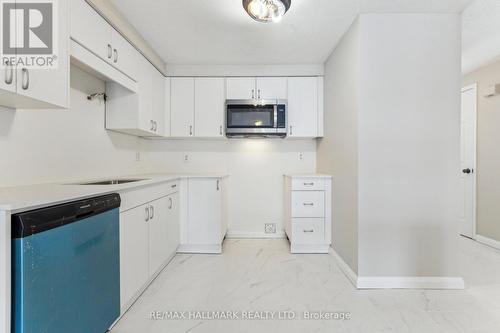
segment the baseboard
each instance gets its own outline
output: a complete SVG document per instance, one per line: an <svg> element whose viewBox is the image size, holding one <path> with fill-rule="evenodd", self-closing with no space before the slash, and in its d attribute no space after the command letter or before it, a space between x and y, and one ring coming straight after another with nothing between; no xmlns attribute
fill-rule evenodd
<svg viewBox="0 0 500 333"><path fill-rule="evenodd" d="M496 240L483 236L476 234L475 236L475 240L485 245L487 245L496 249L500 250L500 242Z"/></svg>
<svg viewBox="0 0 500 333"><path fill-rule="evenodd" d="M328 244L313 244L315 245L309 244L306 245L302 244L292 244L294 243L290 244L291 252L293 254L328 254L329 252L330 245Z"/></svg>
<svg viewBox="0 0 500 333"><path fill-rule="evenodd" d="M357 282L357 288L360 289L444 289L459 290L464 289L464 280L460 277L358 277Z"/></svg>
<svg viewBox="0 0 500 333"><path fill-rule="evenodd" d="M358 276L352 269L332 247L330 253L336 261L339 267L344 274L356 289L444 289L459 290L464 289L464 280L460 277L376 277Z"/></svg>
<svg viewBox="0 0 500 333"><path fill-rule="evenodd" d="M226 238L229 239L238 239L236 238L245 239L281 239L286 238L285 232L284 231L280 231L275 234L267 234L263 232L240 231L237 230L228 230L226 234Z"/></svg>
<svg viewBox="0 0 500 333"><path fill-rule="evenodd" d="M331 246L330 249L330 253L333 257L337 263L340 269L348 279L351 282L356 289L357 287L358 276L357 275L352 269L343 259Z"/></svg>

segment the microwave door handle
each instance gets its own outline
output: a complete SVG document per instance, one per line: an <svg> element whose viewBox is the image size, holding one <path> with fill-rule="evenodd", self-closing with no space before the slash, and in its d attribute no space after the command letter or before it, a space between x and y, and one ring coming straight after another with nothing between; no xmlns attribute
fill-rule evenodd
<svg viewBox="0 0 500 333"><path fill-rule="evenodd" d="M272 127L277 128L278 128L278 123L277 125L278 117L278 107L276 104L273 106L274 112L274 126Z"/></svg>

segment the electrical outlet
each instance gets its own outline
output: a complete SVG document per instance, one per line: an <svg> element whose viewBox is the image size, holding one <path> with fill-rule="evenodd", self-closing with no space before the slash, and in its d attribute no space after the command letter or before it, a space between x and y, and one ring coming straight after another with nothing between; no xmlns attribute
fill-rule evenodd
<svg viewBox="0 0 500 333"><path fill-rule="evenodd" d="M141 160L141 156L140 152L136 152L135 155L135 161L138 162Z"/></svg>
<svg viewBox="0 0 500 333"><path fill-rule="evenodd" d="M265 233L268 234L275 234L276 232L276 224L274 223L266 223L265 226Z"/></svg>

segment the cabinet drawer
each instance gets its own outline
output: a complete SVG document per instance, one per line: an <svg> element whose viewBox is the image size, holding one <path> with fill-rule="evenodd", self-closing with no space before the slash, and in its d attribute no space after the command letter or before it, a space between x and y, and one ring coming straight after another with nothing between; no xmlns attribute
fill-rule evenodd
<svg viewBox="0 0 500 333"><path fill-rule="evenodd" d="M324 209L325 193L322 191L293 191L292 194L291 205L292 203L292 217L324 217Z"/></svg>
<svg viewBox="0 0 500 333"><path fill-rule="evenodd" d="M292 219L292 243L297 244L320 244L324 243L325 236L324 233L324 218L298 218Z"/></svg>
<svg viewBox="0 0 500 333"><path fill-rule="evenodd" d="M134 189L128 191L120 192L121 199L121 203L120 212L126 211L130 209L163 197L179 191L179 181L172 181L138 188Z"/></svg>
<svg viewBox="0 0 500 333"><path fill-rule="evenodd" d="M293 179L292 182L292 190L297 191L295 190L302 191L323 191L325 188L325 182L323 179L309 178L301 178L297 179Z"/></svg>

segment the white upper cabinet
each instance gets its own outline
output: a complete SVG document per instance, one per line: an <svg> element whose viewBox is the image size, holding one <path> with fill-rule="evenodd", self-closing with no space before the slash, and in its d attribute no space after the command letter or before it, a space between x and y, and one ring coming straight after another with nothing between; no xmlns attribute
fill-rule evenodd
<svg viewBox="0 0 500 333"><path fill-rule="evenodd" d="M318 137L320 133L317 129L323 126L318 122L322 121L322 113L320 117L319 103L319 96L323 96L318 92L323 89L321 80L317 77L289 77L288 82L288 137Z"/></svg>
<svg viewBox="0 0 500 333"><path fill-rule="evenodd" d="M194 118L195 82L194 78L171 78L171 118L170 116L171 124L171 137L193 137L195 129L194 124Z"/></svg>
<svg viewBox="0 0 500 333"><path fill-rule="evenodd" d="M224 119L225 97L225 82L224 78L195 78L195 123L194 128L196 137L213 138L223 137L224 133Z"/></svg>
<svg viewBox="0 0 500 333"><path fill-rule="evenodd" d="M51 68L35 68L31 66L25 66L19 63L17 67L8 65L0 69L0 106L5 106L13 108L27 108L31 109L38 108L67 108L69 104L69 26L69 4L65 1L60 1L53 4L58 8L54 11L58 15L57 20L58 24L56 40L53 45L57 45L57 67ZM25 38L23 31L14 31L9 35L13 38ZM22 53L17 56L23 57Z"/></svg>
<svg viewBox="0 0 500 333"><path fill-rule="evenodd" d="M255 78L227 78L227 99L248 99L257 98L256 93L256 83Z"/></svg>
<svg viewBox="0 0 500 333"><path fill-rule="evenodd" d="M133 80L138 81L139 71L136 54L136 49L119 33L116 30L112 29L112 40L111 44L112 48L112 57L107 61L111 61L114 66L133 79Z"/></svg>
<svg viewBox="0 0 500 333"><path fill-rule="evenodd" d="M260 77L256 79L256 99L277 99L286 100L288 95L287 94L287 77Z"/></svg>
<svg viewBox="0 0 500 333"><path fill-rule="evenodd" d="M76 41L101 58L110 61L113 55L112 45L112 28L85 0L71 0L71 38Z"/></svg>

